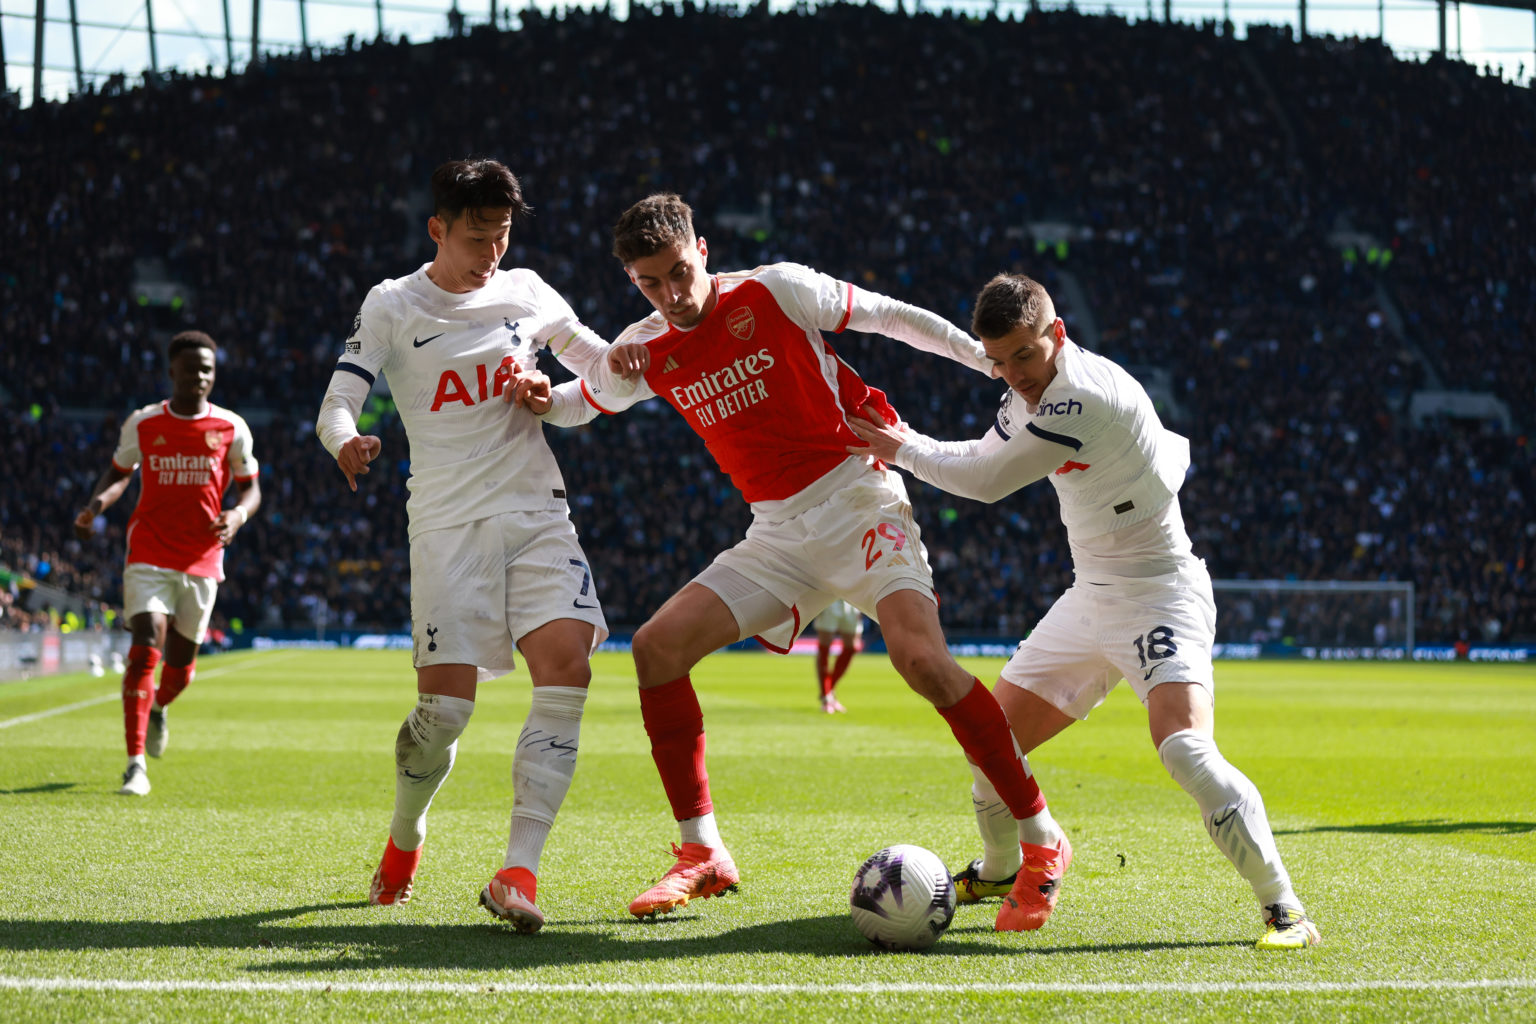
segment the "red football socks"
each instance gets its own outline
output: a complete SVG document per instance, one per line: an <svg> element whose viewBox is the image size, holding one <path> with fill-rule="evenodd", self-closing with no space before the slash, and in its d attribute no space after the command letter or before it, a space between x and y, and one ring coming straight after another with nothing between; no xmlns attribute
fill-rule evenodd
<svg viewBox="0 0 1536 1024"><path fill-rule="evenodd" d="M852 641L844 641L831 671L830 678L831 686L835 686L847 671L856 649Z"/></svg>
<svg viewBox="0 0 1536 1024"><path fill-rule="evenodd" d="M705 738L701 710L689 677L685 677L654 687L640 689L639 694L643 721L651 742L652 753L675 818L680 821L713 812L705 763Z"/></svg>
<svg viewBox="0 0 1536 1024"><path fill-rule="evenodd" d="M1028 774L1016 750L1006 716L990 691L977 680L970 692L956 704L938 709L969 758L978 765L1016 819L1027 819L1046 809L1046 801L1033 777Z"/></svg>
<svg viewBox="0 0 1536 1024"><path fill-rule="evenodd" d="M128 661L122 684L122 695L127 752L130 757L144 754L148 719L154 695L154 671L160 660L160 651L155 647L144 645L132 645L129 651Z"/></svg>
<svg viewBox="0 0 1536 1024"><path fill-rule="evenodd" d="M167 663L162 666L158 687L155 693L155 702L162 708L167 707L191 682L195 673L195 661L185 666L175 666Z"/></svg>

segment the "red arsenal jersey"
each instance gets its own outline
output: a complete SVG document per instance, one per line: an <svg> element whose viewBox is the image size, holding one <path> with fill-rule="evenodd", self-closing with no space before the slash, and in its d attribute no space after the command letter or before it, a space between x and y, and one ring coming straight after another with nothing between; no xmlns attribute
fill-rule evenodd
<svg viewBox="0 0 1536 1024"><path fill-rule="evenodd" d="M126 561L222 580L223 549L210 527L222 509L222 499L231 479L248 480L259 474L249 428L240 415L210 404L204 414L188 417L171 412L168 401L138 409L124 423L112 464L125 474L141 468L141 494L128 525Z"/></svg>
<svg viewBox="0 0 1536 1024"><path fill-rule="evenodd" d="M718 304L706 319L691 329L678 328L655 315L629 328L618 341L645 343L652 357L643 388L631 400L640 400L646 390L662 397L683 415L749 503L791 498L850 458L845 446L862 444L846 423L866 404L873 404L890 423L897 418L882 392L865 384L853 369L837 357L821 330L842 331L852 315L853 291L850 285L795 264L781 264L717 276ZM587 396L598 408L613 412L614 405L590 388Z"/></svg>

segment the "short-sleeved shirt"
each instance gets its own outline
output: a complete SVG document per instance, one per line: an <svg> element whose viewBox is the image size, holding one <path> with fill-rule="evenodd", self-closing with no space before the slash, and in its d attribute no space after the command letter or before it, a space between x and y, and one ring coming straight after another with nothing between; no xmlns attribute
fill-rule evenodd
<svg viewBox="0 0 1536 1024"><path fill-rule="evenodd" d="M384 373L409 439L410 471L407 508L410 534L464 524L506 512L542 510L568 512L565 483L535 415L502 401L514 360L527 370L556 324L575 321L574 313L562 297L530 269L497 270L486 286L468 293L451 293L434 284L423 266L411 275L379 283L367 295L335 369L372 381Z"/></svg>
<svg viewBox="0 0 1536 1024"><path fill-rule="evenodd" d="M221 512L223 495L232 479L243 481L255 478L259 471L249 427L238 414L211 404L203 414L185 417L172 411L166 401L137 410L125 421L113 459L114 468L126 474L141 469L141 494L128 525L126 561L223 580L223 548L210 526Z"/></svg>

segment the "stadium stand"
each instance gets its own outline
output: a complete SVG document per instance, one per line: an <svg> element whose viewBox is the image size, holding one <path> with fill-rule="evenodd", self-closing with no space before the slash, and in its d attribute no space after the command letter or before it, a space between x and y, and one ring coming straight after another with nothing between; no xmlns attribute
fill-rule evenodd
<svg viewBox="0 0 1536 1024"><path fill-rule="evenodd" d="M0 112L7 249L0 257L0 453L0 562L93 601L119 599L123 512L87 545L72 540L68 526L130 410L163 394L163 341L184 324L206 329L224 344L214 399L250 419L263 469L264 508L232 549L219 615L251 624L399 629L409 620L403 494L409 454L386 401L375 404L386 459L353 496L313 436L312 419L347 328L368 286L429 259L423 181L442 158L495 155L520 174L536 215L516 232L505 264L534 267L607 337L648 310L608 254L608 227L621 208L652 190L678 190L698 209L717 269L794 259L969 323L969 298L997 270L1031 272L1057 294L1072 335L1147 379L1171 425L1192 439L1195 468L1181 499L1196 542L1216 577L1415 580L1421 641L1536 639L1536 479L1529 437L1536 324L1536 104L1531 93L1450 61L1400 62L1376 44L1256 32L1242 42L1205 27L1035 11L1020 21L913 15L836 5L775 16L635 7L626 22L580 12L413 46L383 42L309 59L266 60L231 78L170 76L161 86ZM652 406L552 437L611 623L635 625L745 528L746 506L670 408ZM952 630L1019 637L1070 581L1065 537L1045 486L985 507L911 483ZM918 428L942 437L975 436L988 427L1001 387L879 339L844 336L834 344ZM1409 414L1411 396L1428 387L1481 391L1514 412L1514 422Z"/></svg>

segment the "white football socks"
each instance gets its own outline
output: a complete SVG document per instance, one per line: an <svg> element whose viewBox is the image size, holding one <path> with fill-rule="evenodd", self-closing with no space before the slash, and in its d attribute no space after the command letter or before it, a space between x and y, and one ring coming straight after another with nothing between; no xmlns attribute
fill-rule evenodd
<svg viewBox="0 0 1536 1024"><path fill-rule="evenodd" d="M397 774L395 807L389 832L396 848L407 852L420 848L426 835L426 811L451 770L458 739L469 722L474 706L474 701L433 694L418 694L417 704L408 715L397 736L396 755Z"/></svg>
<svg viewBox="0 0 1536 1024"><path fill-rule="evenodd" d="M714 849L725 849L719 832L713 811L697 817L679 821L682 843L696 843Z"/></svg>
<svg viewBox="0 0 1536 1024"><path fill-rule="evenodd" d="M1261 796L1250 780L1223 758L1213 739L1188 729L1168 736L1158 748L1159 757L1175 781L1196 800L1211 838L1253 889L1262 909L1275 904L1301 909L1276 847Z"/></svg>
<svg viewBox="0 0 1536 1024"><path fill-rule="evenodd" d="M1047 808L1027 819L1016 820L979 767L967 761L973 775L972 802L983 844L983 862L979 870L981 878L992 881L1005 879L1017 872L1022 865L1021 841L1042 846L1054 846L1064 835ZM1026 773L1029 773L1027 758L1020 754Z"/></svg>
<svg viewBox="0 0 1536 1024"><path fill-rule="evenodd" d="M517 743L512 769L514 797L505 867L523 867L537 875L541 853L558 811L568 791L575 773L581 720L588 690L584 687L533 686L530 710Z"/></svg>
<svg viewBox="0 0 1536 1024"><path fill-rule="evenodd" d="M1022 853L1017 825L1009 809L986 779L973 783L971 793L973 807L983 844L983 857L979 872L981 878L991 881L1000 881L1016 873L1022 865Z"/></svg>

